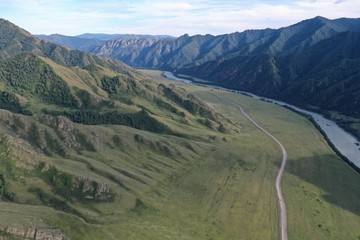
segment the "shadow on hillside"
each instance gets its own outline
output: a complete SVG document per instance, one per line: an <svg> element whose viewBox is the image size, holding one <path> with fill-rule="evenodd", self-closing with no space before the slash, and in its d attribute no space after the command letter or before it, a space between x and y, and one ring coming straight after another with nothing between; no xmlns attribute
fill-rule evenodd
<svg viewBox="0 0 360 240"><path fill-rule="evenodd" d="M324 200L332 204L336 205L357 215L360 216L360 193L359 189L360 183L360 174L352 169L350 169L346 163L332 155L321 155L308 158L304 158L288 161L285 172L293 174L310 183L320 188L325 192L322 196ZM321 200L315 198L316 202ZM303 194L307 194L305 190Z"/></svg>

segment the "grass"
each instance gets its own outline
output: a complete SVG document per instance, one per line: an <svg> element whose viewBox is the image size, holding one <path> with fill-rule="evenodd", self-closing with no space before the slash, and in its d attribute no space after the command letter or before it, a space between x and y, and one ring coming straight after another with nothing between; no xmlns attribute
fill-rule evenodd
<svg viewBox="0 0 360 240"><path fill-rule="evenodd" d="M345 164L330 148L324 139L308 120L287 110L269 103L261 102L243 96L222 92L221 94L227 98L244 106L246 110L256 121L276 135L286 148L289 155L289 160L282 183L285 200L287 204L289 239L357 239L360 235L360 192L358 188L360 181L360 175ZM196 90L211 102L219 101L201 90ZM223 110L224 106L220 105Z"/></svg>
<svg viewBox="0 0 360 240"><path fill-rule="evenodd" d="M336 156L319 133L308 120L286 109L241 95L178 83L184 88L216 109L233 122L232 132L227 134L212 130L198 123L192 115L186 116L187 125L170 119L171 114L158 115L157 119L176 131L189 134L187 139L171 135L153 133L116 125L88 126L75 124L74 128L84 134L84 138L94 146L97 152L71 149L66 159L59 156L44 156L25 146L18 147L14 157L18 164L27 166L26 161L32 159L31 165L44 161L60 171L66 172L78 178L92 180L110 187L115 197L111 202L88 202L68 201L68 206L78 212L63 212L41 205L40 201L28 189L37 186L50 195L58 197L50 185L41 180L31 169L27 174L18 177L7 187L14 193L19 203L0 202L0 226L5 224L26 227L33 223L37 226L62 229L71 239L241 239L278 239L278 209L274 183L280 161L281 152L273 141L257 129L232 106L221 101L211 93L215 91L228 99L241 104L252 117L277 137L285 146L289 155L289 160L282 184L288 210L289 230L289 239L357 239L360 235L360 191L360 176ZM11 117L3 117L0 130L12 136L14 147L19 140L6 126L5 121L11 121ZM160 74L154 71L152 75L167 84ZM160 111L150 105L146 105L151 111ZM71 132L66 132L68 138L72 137ZM39 129L45 127L39 123Z"/></svg>
<svg viewBox="0 0 360 240"><path fill-rule="evenodd" d="M360 200L360 192L358 188L360 181L360 175L345 164L330 148L324 139L308 120L283 108L268 103L255 100L251 98L222 91L213 90L227 98L242 105L251 116L264 127L272 132L285 146L289 155L289 160L282 184L288 210L289 232L289 239L356 239L360 237ZM233 106L228 106L207 91L199 87L183 85L188 91L205 100L220 111L243 127L243 132L248 132L253 127L246 124ZM248 137L254 137L250 133ZM273 210L277 211L277 207Z"/></svg>

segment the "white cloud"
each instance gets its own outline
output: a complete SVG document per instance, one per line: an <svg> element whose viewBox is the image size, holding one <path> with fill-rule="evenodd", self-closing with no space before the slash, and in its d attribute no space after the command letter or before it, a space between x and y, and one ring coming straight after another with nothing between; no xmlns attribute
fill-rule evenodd
<svg viewBox="0 0 360 240"><path fill-rule="evenodd" d="M336 0L335 3L335 4L339 4L345 2L347 0Z"/></svg>
<svg viewBox="0 0 360 240"><path fill-rule="evenodd" d="M289 25L305 19L320 15L328 18L351 17L359 17L360 0L295 0L291 1L277 0L272 1L264 0L185 0L181 1L153 0L130 1L124 0L95 0L91 1L79 0L59 0L55 1L49 0L16 0L8 1L0 1L0 15L34 33L59 33L74 35L86 32L135 33L180 35L184 33L194 34L201 33L219 34L250 29L277 28Z"/></svg>

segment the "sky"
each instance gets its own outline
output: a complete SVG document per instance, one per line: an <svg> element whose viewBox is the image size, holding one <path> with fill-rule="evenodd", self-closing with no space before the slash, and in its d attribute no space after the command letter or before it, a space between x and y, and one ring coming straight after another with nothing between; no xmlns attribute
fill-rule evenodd
<svg viewBox="0 0 360 240"><path fill-rule="evenodd" d="M200 34L211 34L216 35L251 29L278 28L288 26L305 19L321 16L331 19L343 17L356 18L360 17L360 0L136 0L24 0L0 0L0 17L9 20L24 29L34 34L52 34L56 33L73 36L85 33L107 33L111 34L118 33L165 35L179 36L186 33L191 35Z"/></svg>

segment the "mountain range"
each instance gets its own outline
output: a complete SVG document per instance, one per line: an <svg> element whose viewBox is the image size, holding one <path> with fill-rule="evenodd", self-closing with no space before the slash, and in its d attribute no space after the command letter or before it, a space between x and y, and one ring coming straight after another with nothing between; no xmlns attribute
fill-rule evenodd
<svg viewBox="0 0 360 240"><path fill-rule="evenodd" d="M167 35L149 35L127 34L98 34L86 33L81 35L73 36L67 36L59 34L43 35L45 34L36 35L38 38L65 46L75 50L89 51L94 48L102 45L107 41L117 39L155 39L174 38Z"/></svg>
<svg viewBox="0 0 360 240"><path fill-rule="evenodd" d="M210 35L200 35L190 36L186 34L177 38L164 38L158 39L152 38L114 39L107 41L101 45L84 49L99 56L116 58L134 67L169 70L174 72L208 80L212 83L229 88L247 91L264 96L283 100L307 108L318 110L336 111L348 116L360 117L360 113L359 48L360 19L351 19L343 18L332 20L321 17L315 17L290 26L277 29L251 30L216 36Z"/></svg>
<svg viewBox="0 0 360 240"><path fill-rule="evenodd" d="M359 176L334 153L320 134L308 120L286 109L238 94L192 85L177 84L161 77L161 71L140 71L114 58L104 58L89 52L105 56L122 55L130 65L164 69L209 79L215 83L242 89L253 88L265 95L275 92L299 102L307 94L320 98L313 103L319 105L326 100L315 95L299 81L286 82L286 78L303 79L319 84L334 84L335 88L329 88L327 98L337 94L338 99L332 101L356 116L351 102L357 81L358 34L354 20L339 20L334 31L321 25L332 21L321 18L305 21L305 25L322 38L303 37L291 31L267 29L219 36L183 36L179 38L134 38L103 41L103 35L84 35L98 40L70 39L74 49L40 39L8 21L0 18L0 239L46 239L50 240L83 239L160 239L279 239L278 210L274 180L278 173L280 150L271 139L262 133L232 105L220 100L220 96L240 104L263 126L284 141L289 157L282 184L288 209L289 237L296 239L353 239L359 237ZM239 84L240 72L247 74L243 85ZM295 28L302 33L302 23ZM58 36L61 41L69 38ZM78 51L83 48L90 52ZM93 46L93 41L101 45Z"/></svg>
<svg viewBox="0 0 360 240"><path fill-rule="evenodd" d="M308 108L317 107L324 110L337 111L349 116L360 117L360 94L359 67L360 53L358 45L360 41L360 21L356 19L341 19L331 21L320 17L302 22L290 27L279 30L260 45L254 48L250 47L252 51L245 53L240 53L230 57L223 56L199 65L186 67L178 70L178 72L206 79L223 86L252 92L260 95L279 99Z"/></svg>

